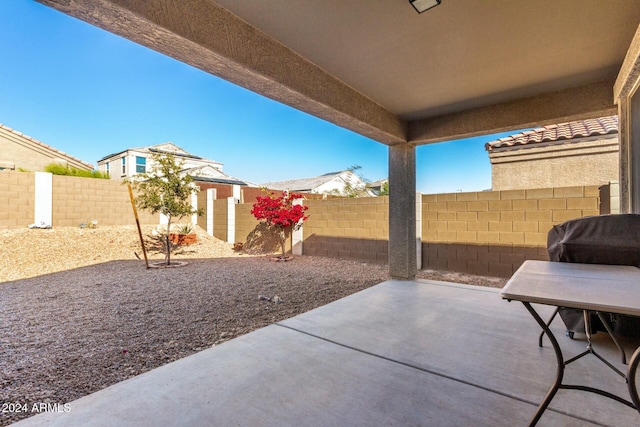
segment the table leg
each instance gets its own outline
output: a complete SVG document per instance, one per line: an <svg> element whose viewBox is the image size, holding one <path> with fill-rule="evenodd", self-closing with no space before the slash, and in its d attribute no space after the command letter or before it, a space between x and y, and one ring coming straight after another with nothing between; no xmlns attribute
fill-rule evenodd
<svg viewBox="0 0 640 427"><path fill-rule="evenodd" d="M608 321L606 320L601 312L595 312L615 345L620 353L621 357L621 363L626 365L627 363L625 350L622 347L615 335Z"/></svg>
<svg viewBox="0 0 640 427"><path fill-rule="evenodd" d="M531 305L530 303L522 301L523 304L542 329L549 339L555 352L557 364L556 379L528 425L532 427L536 425L559 389L571 389L592 392L609 398L617 401L637 410L640 414L640 399L635 382L635 377L640 361L640 347L635 351L629 362L627 373L627 380L629 392L632 401L629 401L606 391L586 386L562 384L565 366L570 363L587 354L592 353L623 376L619 371L596 353L590 348L585 352L565 362L561 349L557 340L547 324L539 315ZM588 332L589 324L588 313L585 312L585 326Z"/></svg>
<svg viewBox="0 0 640 427"><path fill-rule="evenodd" d="M558 314L560 309L560 307L556 307L553 314L546 323L547 326L549 326ZM539 338L539 347L543 347L543 338L545 333L544 330L540 333Z"/></svg>
<svg viewBox="0 0 640 427"><path fill-rule="evenodd" d="M523 302L523 304L543 330L547 336L551 343L555 353L557 362L556 378L553 384L547 393L543 401L539 406L536 412L530 421L529 426L532 427L536 425L544 412L556 394L562 383L564 372L564 361L561 349L555 337L547 325L528 302Z"/></svg>
<svg viewBox="0 0 640 427"><path fill-rule="evenodd" d="M638 395L638 391L636 385L636 376L638 365L640 361L640 346L633 354L629 362L627 373L627 382L629 393L636 410L640 413L640 399Z"/></svg>

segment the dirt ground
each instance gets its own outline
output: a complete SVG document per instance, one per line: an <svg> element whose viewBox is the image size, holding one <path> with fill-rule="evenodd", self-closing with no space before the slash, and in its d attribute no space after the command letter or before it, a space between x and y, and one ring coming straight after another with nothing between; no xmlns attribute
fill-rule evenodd
<svg viewBox="0 0 640 427"><path fill-rule="evenodd" d="M231 246L198 231L198 244L184 248L173 259L189 262L184 268L147 269L134 253L140 253L137 232L134 228L113 227L95 229L1 230L0 281L0 402L32 406L39 403L64 404L118 382L270 324L310 310L388 279L387 266L339 259L299 256L288 262L275 262L271 256L248 256L233 251ZM419 278L501 287L506 280L432 271L419 271ZM6 411L0 414L0 426L32 415L28 412Z"/></svg>

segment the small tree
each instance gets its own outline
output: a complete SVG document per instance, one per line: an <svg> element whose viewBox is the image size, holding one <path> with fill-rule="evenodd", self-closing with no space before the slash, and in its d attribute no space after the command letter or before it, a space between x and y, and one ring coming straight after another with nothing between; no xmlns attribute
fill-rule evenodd
<svg viewBox="0 0 640 427"><path fill-rule="evenodd" d="M164 237L166 250L165 257L166 264L170 265L172 245L169 235L173 218L181 218L188 215L196 214L201 215L203 211L194 209L191 204L191 195L198 192L198 188L192 185L193 180L191 176L181 173L182 163L177 161L173 154L152 154L153 166L149 173L139 174L130 182L137 192L136 203L140 209L148 210L153 214L160 213L168 217L167 231Z"/></svg>
<svg viewBox="0 0 640 427"><path fill-rule="evenodd" d="M345 181L342 189L336 189L326 192L326 194L340 197L355 198L372 196L367 186L369 180L359 173L357 171L361 169L362 167L358 165L352 165L347 170L360 179L360 182L354 181Z"/></svg>
<svg viewBox="0 0 640 427"><path fill-rule="evenodd" d="M389 194L389 183L390 182L386 181L382 184L381 189L379 195L380 196L388 196Z"/></svg>
<svg viewBox="0 0 640 427"><path fill-rule="evenodd" d="M256 203L252 206L251 212L257 220L261 220L278 231L281 249L281 254L280 259L285 260L285 246L286 240L293 230L298 230L307 218L305 211L309 208L300 204L294 204L294 200L303 198L303 195L283 191L281 195L277 196L273 192L269 192L267 196L258 196Z"/></svg>

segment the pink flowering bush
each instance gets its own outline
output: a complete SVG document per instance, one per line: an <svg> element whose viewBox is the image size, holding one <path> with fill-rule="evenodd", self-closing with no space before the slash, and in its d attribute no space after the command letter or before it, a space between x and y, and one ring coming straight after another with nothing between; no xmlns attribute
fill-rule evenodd
<svg viewBox="0 0 640 427"><path fill-rule="evenodd" d="M252 215L256 218L279 230L280 238L281 254L280 258L284 260L285 254L285 242L288 235L294 230L298 230L309 217L304 212L309 208L300 204L294 204L294 200L303 198L302 194L296 194L284 191L278 197L274 192L269 192L267 196L258 196L251 210Z"/></svg>

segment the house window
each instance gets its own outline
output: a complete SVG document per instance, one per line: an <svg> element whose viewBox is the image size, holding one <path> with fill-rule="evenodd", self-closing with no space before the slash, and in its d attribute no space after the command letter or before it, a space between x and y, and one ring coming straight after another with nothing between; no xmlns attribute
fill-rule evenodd
<svg viewBox="0 0 640 427"><path fill-rule="evenodd" d="M108 163L105 163L105 168L107 175L110 173L110 163L106 162Z"/></svg>
<svg viewBox="0 0 640 427"><path fill-rule="evenodd" d="M146 173L146 158L144 157L136 156L136 173Z"/></svg>
<svg viewBox="0 0 640 427"><path fill-rule="evenodd" d="M126 157L122 157L121 160L121 172L123 176L126 175Z"/></svg>

